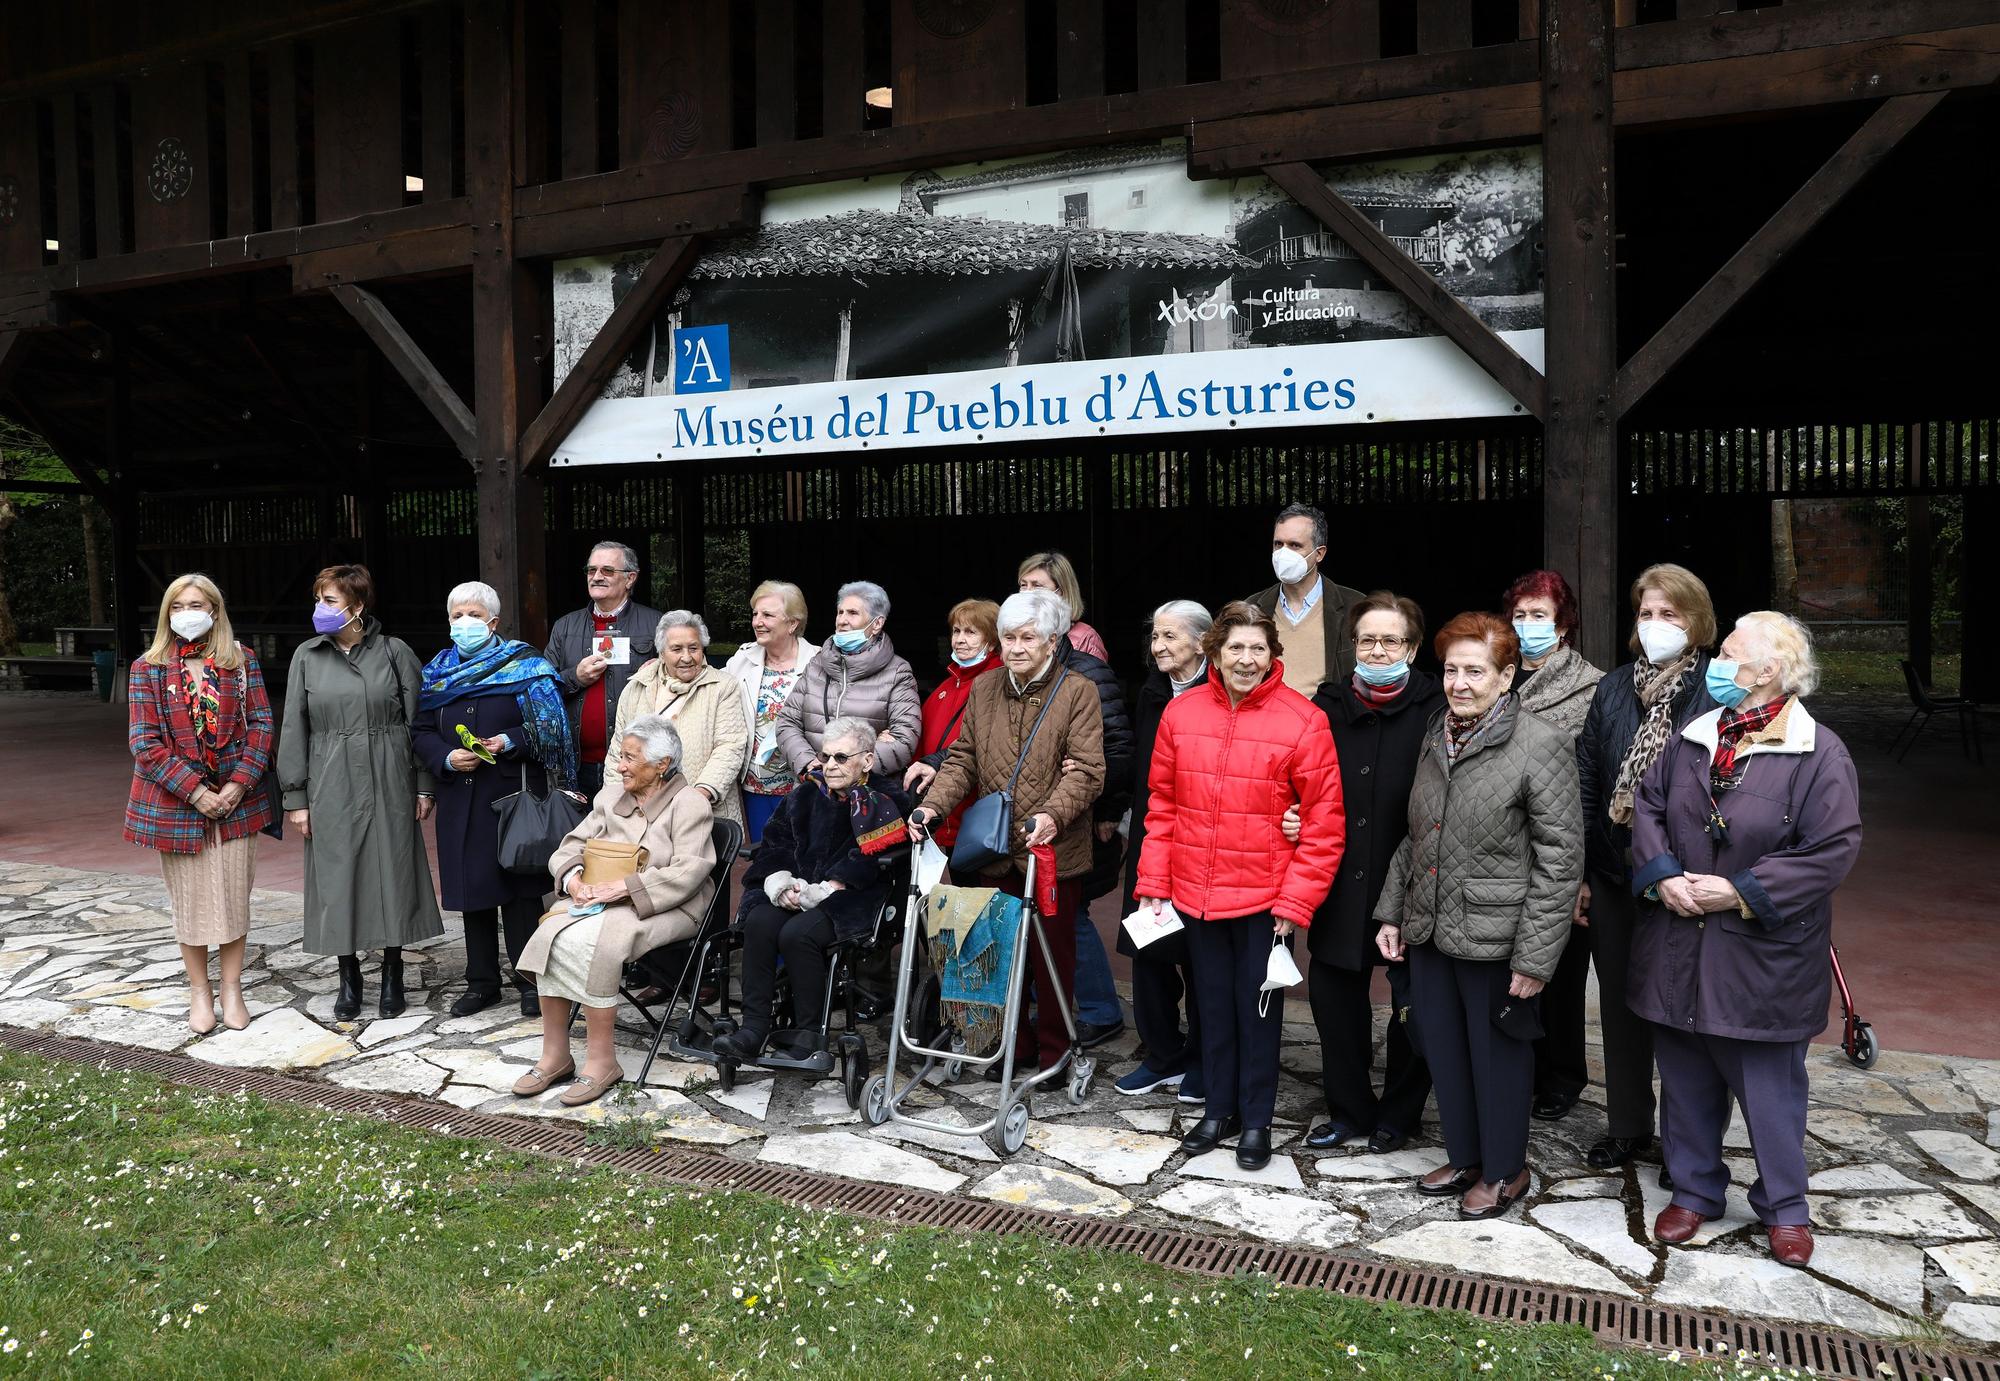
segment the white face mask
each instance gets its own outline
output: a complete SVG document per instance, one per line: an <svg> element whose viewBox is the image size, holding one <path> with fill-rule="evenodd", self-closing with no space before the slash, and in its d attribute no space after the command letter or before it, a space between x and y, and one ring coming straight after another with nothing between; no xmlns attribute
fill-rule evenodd
<svg viewBox="0 0 2000 1381"><path fill-rule="evenodd" d="M1303 977L1292 956L1289 946L1282 943L1273 943L1267 965L1267 975L1260 988L1259 1009L1260 1018L1268 1013L1269 994L1303 982Z"/></svg>
<svg viewBox="0 0 2000 1381"><path fill-rule="evenodd" d="M192 641L202 637L213 628L215 621L211 613L204 610L178 610L169 615L169 626L175 634L184 640Z"/></svg>
<svg viewBox="0 0 2000 1381"><path fill-rule="evenodd" d="M1271 559L1274 572L1279 580L1286 584L1296 584L1304 579L1311 567L1304 556L1289 548L1280 547L1273 550Z"/></svg>
<svg viewBox="0 0 2000 1381"><path fill-rule="evenodd" d="M1675 659L1688 645L1687 631L1663 620L1650 620L1637 624L1637 634L1643 653L1650 664L1660 666Z"/></svg>

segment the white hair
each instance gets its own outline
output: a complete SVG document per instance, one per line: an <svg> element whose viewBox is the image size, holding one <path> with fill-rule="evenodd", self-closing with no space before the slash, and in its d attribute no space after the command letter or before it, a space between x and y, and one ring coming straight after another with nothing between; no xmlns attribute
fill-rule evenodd
<svg viewBox="0 0 2000 1381"><path fill-rule="evenodd" d="M1820 672L1809 629L1797 620L1783 613L1774 611L1754 611L1740 617L1734 627L1748 636L1752 646L1765 658L1777 663L1780 683L1786 692L1802 697L1811 695L1817 690Z"/></svg>
<svg viewBox="0 0 2000 1381"><path fill-rule="evenodd" d="M842 603L850 596L858 596L868 608L870 620L887 618L890 612L890 600L885 590L878 584L868 581L853 581L842 585L837 592L836 604Z"/></svg>
<svg viewBox="0 0 2000 1381"><path fill-rule="evenodd" d="M821 744L822 750L836 742L851 742L857 745L864 751L872 751L877 738L877 730L869 721L855 716L839 716L828 722L823 733Z"/></svg>
<svg viewBox="0 0 2000 1381"><path fill-rule="evenodd" d="M477 603L485 610L488 618L498 618L502 611L500 596L490 585L480 581L468 581L455 586L448 596L446 610L448 617L453 608L463 603Z"/></svg>
<svg viewBox="0 0 2000 1381"><path fill-rule="evenodd" d="M622 570L626 572L637 572L639 568L639 558L635 550L627 544L614 540L605 540L594 543L590 550L592 555L599 550L614 550L620 554Z"/></svg>
<svg viewBox="0 0 2000 1381"><path fill-rule="evenodd" d="M1213 625L1213 616L1207 608L1196 601L1185 599L1178 599L1165 602L1152 612L1151 621L1156 623L1160 619L1170 619L1184 624L1194 640L1198 642L1209 632Z"/></svg>
<svg viewBox="0 0 2000 1381"><path fill-rule="evenodd" d="M660 715L646 715L632 721L624 731L623 738L640 741L643 756L648 763L656 766L670 761L677 768L682 760L683 747L679 732L668 719Z"/></svg>
<svg viewBox="0 0 2000 1381"><path fill-rule="evenodd" d="M1053 592L1044 590L1027 590L1010 595L1001 606L998 618L998 630L1002 634L1032 623L1040 635L1053 642L1067 634L1071 622L1066 601Z"/></svg>
<svg viewBox="0 0 2000 1381"><path fill-rule="evenodd" d="M664 613L659 620L656 628L655 647L663 649L669 630L679 627L690 627L696 630L701 647L706 650L710 643L710 632L700 615L685 609L676 609Z"/></svg>

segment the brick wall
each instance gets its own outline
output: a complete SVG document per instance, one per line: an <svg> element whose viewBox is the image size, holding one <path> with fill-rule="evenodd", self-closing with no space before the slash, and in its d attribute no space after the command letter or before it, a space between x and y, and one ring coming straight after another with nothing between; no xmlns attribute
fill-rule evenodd
<svg viewBox="0 0 2000 1381"><path fill-rule="evenodd" d="M1795 500L1791 503L1793 542L1797 567L1800 611L1805 618L1884 619L1903 616L1904 582L1888 532L1867 516L1865 500Z"/></svg>

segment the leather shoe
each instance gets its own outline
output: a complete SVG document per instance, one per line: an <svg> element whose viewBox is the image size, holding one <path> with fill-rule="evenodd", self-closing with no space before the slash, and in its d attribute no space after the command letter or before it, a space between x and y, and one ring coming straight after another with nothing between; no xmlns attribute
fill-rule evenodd
<svg viewBox="0 0 2000 1381"><path fill-rule="evenodd" d="M1261 1170L1270 1162L1272 1154L1271 1133L1269 1127L1245 1129L1240 1135L1236 1151L1236 1162L1241 1169L1252 1171Z"/></svg>
<svg viewBox="0 0 2000 1381"><path fill-rule="evenodd" d="M522 990L519 999L520 1014L524 1017L534 1018L541 1016L541 1010L538 989L530 987Z"/></svg>
<svg viewBox="0 0 2000 1381"><path fill-rule="evenodd" d="M1125 1022L1121 1019L1112 1023L1102 1025L1079 1021L1077 1025L1077 1037L1079 1045L1086 1049L1094 1049L1122 1035L1126 1028Z"/></svg>
<svg viewBox="0 0 2000 1381"><path fill-rule="evenodd" d="M1377 1127L1368 1142L1368 1151L1373 1154L1388 1154L1400 1149L1409 1141L1409 1136L1402 1131L1385 1125Z"/></svg>
<svg viewBox="0 0 2000 1381"><path fill-rule="evenodd" d="M1526 1194L1530 1184L1529 1172L1525 1167L1510 1180L1503 1182L1479 1182L1466 1191L1461 1199L1458 1215L1460 1219L1470 1221L1491 1219L1504 1215L1513 1203Z"/></svg>
<svg viewBox="0 0 2000 1381"><path fill-rule="evenodd" d="M716 1056L738 1063L754 1061L762 1054L766 1041L765 1035L738 1028L715 1039L711 1048Z"/></svg>
<svg viewBox="0 0 2000 1381"><path fill-rule="evenodd" d="M1671 1192L1675 1187L1674 1180L1666 1166L1662 1164L1657 1177L1658 1188Z"/></svg>
<svg viewBox="0 0 2000 1381"><path fill-rule="evenodd" d="M1312 1127L1304 1143L1311 1150L1331 1150L1359 1137L1359 1131L1334 1121L1328 1121Z"/></svg>
<svg viewBox="0 0 2000 1381"><path fill-rule="evenodd" d="M1813 1254L1814 1241L1811 1229L1808 1225L1776 1225L1767 1228L1772 1255L1780 1264L1803 1267L1809 1263Z"/></svg>
<svg viewBox="0 0 2000 1381"><path fill-rule="evenodd" d="M449 1010L452 1017L464 1017L497 1005L501 999L498 991L468 990L455 1001Z"/></svg>
<svg viewBox="0 0 2000 1381"><path fill-rule="evenodd" d="M1601 1170L1615 1169L1623 1166L1651 1147L1653 1139L1649 1136L1633 1138L1608 1136L1598 1140L1587 1149L1585 1160L1591 1167Z"/></svg>
<svg viewBox="0 0 2000 1381"><path fill-rule="evenodd" d="M1706 1216L1686 1207L1675 1204L1671 1204L1657 1215L1653 1230L1654 1238L1663 1243L1674 1245L1689 1241L1707 1220Z"/></svg>
<svg viewBox="0 0 2000 1381"><path fill-rule="evenodd" d="M1481 1181L1481 1166L1457 1167L1446 1164L1421 1177L1416 1186L1419 1193L1435 1197L1450 1195L1462 1195Z"/></svg>
<svg viewBox="0 0 2000 1381"><path fill-rule="evenodd" d="M1240 1117L1232 1116L1226 1119L1204 1118L1182 1139L1181 1148L1191 1155L1200 1155L1215 1149L1225 1138L1237 1135L1241 1129ZM1265 1137L1268 1145L1268 1129Z"/></svg>
<svg viewBox="0 0 2000 1381"><path fill-rule="evenodd" d="M1560 1120L1572 1110L1578 1100L1577 1094L1543 1093L1535 1096L1531 1105L1531 1114L1536 1119L1546 1121Z"/></svg>

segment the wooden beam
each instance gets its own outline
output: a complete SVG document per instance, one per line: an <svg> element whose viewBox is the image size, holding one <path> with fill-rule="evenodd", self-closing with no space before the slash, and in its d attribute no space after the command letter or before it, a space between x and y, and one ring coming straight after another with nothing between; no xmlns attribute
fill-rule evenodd
<svg viewBox="0 0 2000 1381"><path fill-rule="evenodd" d="M364 287L344 283L332 289L333 295L369 336L447 434L462 456L471 462L478 456L473 415L459 396L378 297Z"/></svg>
<svg viewBox="0 0 2000 1381"><path fill-rule="evenodd" d="M701 243L698 236L675 236L662 242L644 272L605 322L546 405L522 434L519 452L523 469L542 465L601 392L604 385L699 258Z"/></svg>
<svg viewBox="0 0 2000 1381"><path fill-rule="evenodd" d="M405 280L447 273L463 273L470 262L473 238L470 225L448 225L403 235L365 241L351 246L315 251L294 256L291 261L293 291L303 293L339 284L387 279Z"/></svg>
<svg viewBox="0 0 2000 1381"><path fill-rule="evenodd" d="M1624 416L1716 326L1731 310L1944 99L1944 91L1893 97L1884 103L1617 372L1616 393L1618 415Z"/></svg>
<svg viewBox="0 0 2000 1381"><path fill-rule="evenodd" d="M1518 354L1426 270L1393 244L1376 226L1327 185L1323 177L1306 164L1276 164L1263 170L1274 184L1340 236L1374 271L1380 274L1534 416L1542 418L1547 408L1545 383L1540 373Z"/></svg>
<svg viewBox="0 0 2000 1381"><path fill-rule="evenodd" d="M862 129L865 104L864 0L822 0L821 58L822 76L822 140L810 141L821 144L827 138L858 135Z"/></svg>
<svg viewBox="0 0 2000 1381"><path fill-rule="evenodd" d="M1593 611L1577 632L1577 649L1594 665L1613 666L1617 529L1615 366L1615 244L1613 230L1613 0L1543 0L1544 43L1543 100L1546 406L1543 455L1543 562L1569 579L1582 609Z"/></svg>
<svg viewBox="0 0 2000 1381"><path fill-rule="evenodd" d="M795 7L792 0L753 0L755 68L754 137L758 146L793 142L797 136L797 120Z"/></svg>
<svg viewBox="0 0 2000 1381"><path fill-rule="evenodd" d="M517 214L514 253L518 259L536 259L610 253L659 243L664 238L727 231L756 225L758 199L746 186L735 185L544 214Z"/></svg>

